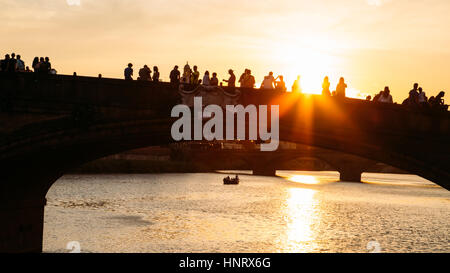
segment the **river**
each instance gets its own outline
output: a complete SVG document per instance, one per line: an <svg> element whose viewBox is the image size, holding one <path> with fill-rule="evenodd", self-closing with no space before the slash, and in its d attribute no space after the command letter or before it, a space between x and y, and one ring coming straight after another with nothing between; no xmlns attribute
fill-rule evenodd
<svg viewBox="0 0 450 273"><path fill-rule="evenodd" d="M66 175L57 181L48 192L45 211L43 252L68 252L67 243L75 241L81 252L302 252L450 252L450 192L414 175L384 174L363 173L364 183L338 182L338 172L307 172L277 171L278 177L251 176L244 172L240 176L242 182L238 185L223 185L224 173L173 174Z"/></svg>

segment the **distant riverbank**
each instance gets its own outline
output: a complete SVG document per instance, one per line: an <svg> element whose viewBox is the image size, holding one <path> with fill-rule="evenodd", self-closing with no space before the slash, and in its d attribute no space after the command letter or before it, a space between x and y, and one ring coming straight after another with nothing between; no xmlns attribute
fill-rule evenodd
<svg viewBox="0 0 450 273"><path fill-rule="evenodd" d="M211 163L186 161L164 160L138 160L118 159L104 158L83 165L71 171L71 173L87 174L106 173L189 173L212 172L219 170L248 170L250 169L239 161L229 162L223 162L220 165ZM311 160L305 160L284 165L281 169L286 170L311 171L334 171L334 169L313 159ZM396 173L401 174L406 172L380 163L373 166L366 172L379 173Z"/></svg>

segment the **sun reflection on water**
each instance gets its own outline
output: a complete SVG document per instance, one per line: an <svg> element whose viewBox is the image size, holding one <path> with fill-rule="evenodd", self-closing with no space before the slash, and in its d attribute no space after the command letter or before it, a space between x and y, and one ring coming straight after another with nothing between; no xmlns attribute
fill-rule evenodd
<svg viewBox="0 0 450 273"><path fill-rule="evenodd" d="M307 175L294 175L289 177L288 176L288 180L294 182L305 184L319 184L320 182L315 176Z"/></svg>
<svg viewBox="0 0 450 273"><path fill-rule="evenodd" d="M317 190L297 188L289 188L288 193L286 211L285 210L287 224L286 233L282 248L282 252L304 253L313 251L315 247L315 235L312 227L317 216L317 205L318 201L314 197L317 192Z"/></svg>

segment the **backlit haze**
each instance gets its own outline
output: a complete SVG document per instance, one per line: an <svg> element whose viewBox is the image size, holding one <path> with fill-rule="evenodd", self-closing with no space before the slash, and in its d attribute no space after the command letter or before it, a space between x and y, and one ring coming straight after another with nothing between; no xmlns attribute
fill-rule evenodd
<svg viewBox="0 0 450 273"><path fill-rule="evenodd" d="M145 65L159 67L162 80L167 81L170 71L176 63L182 69L187 60L192 65L197 65L202 75L204 71L217 72L220 80L228 78L227 69L233 68L238 78L245 68L251 69L259 86L264 76L271 70L276 75L284 75L288 90L299 73L303 91L320 93L323 77L329 75L333 91L340 76L344 76L348 85L347 95L354 97L363 97L367 94L373 95L389 84L395 102L401 103L415 82L419 82L428 96L435 95L442 90L449 91L450 83L450 0L294 0L290 1L192 0L0 0L0 47L2 55L13 52L20 55L30 67L34 56L48 56L59 74L72 74L96 76L100 73L105 77L123 78L123 70L128 62L133 62L136 79L138 69Z"/></svg>

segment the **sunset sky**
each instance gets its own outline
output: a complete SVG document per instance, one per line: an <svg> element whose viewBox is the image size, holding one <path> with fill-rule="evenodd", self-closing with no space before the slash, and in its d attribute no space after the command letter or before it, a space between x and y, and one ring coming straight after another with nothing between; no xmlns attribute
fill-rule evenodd
<svg viewBox="0 0 450 273"><path fill-rule="evenodd" d="M206 70L218 73L220 79L227 78L227 69L233 68L238 78L245 68L251 69L259 85L264 75L271 71L276 75L284 75L289 88L298 73L302 76L302 87L307 91L320 93L323 77L328 75L334 89L340 76L344 76L349 87L348 93L353 96L378 93L386 85L390 86L394 100L401 103L415 82L419 82L429 96L450 88L450 0L299 0L285 1L241 0L0 0L0 49L2 55L13 52L20 54L29 66L34 56L48 56L59 74L71 74L75 71L80 75L96 76L100 73L105 77L123 77L123 70L129 61L134 64L136 78L137 70L145 64L159 66L162 80L167 80L170 71L176 63L181 67L187 62L197 65L202 74Z"/></svg>

